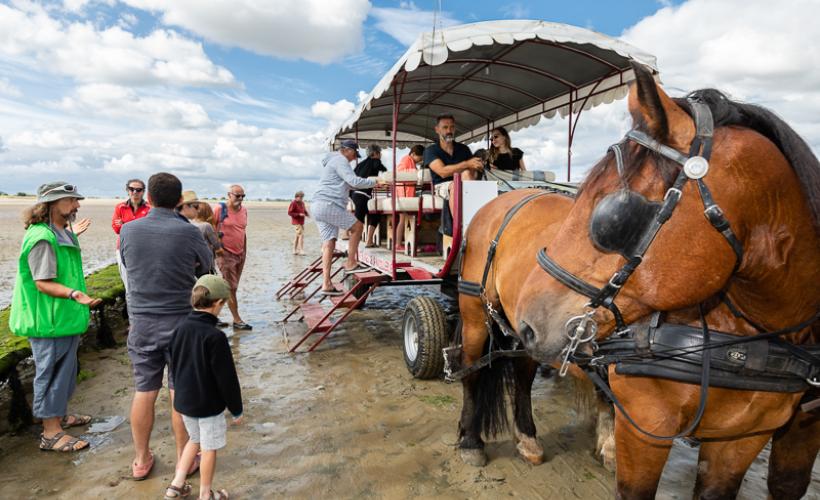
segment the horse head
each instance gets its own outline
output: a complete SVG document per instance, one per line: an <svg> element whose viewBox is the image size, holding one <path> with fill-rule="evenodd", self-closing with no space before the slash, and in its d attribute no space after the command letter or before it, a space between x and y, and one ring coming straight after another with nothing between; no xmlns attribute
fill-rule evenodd
<svg viewBox="0 0 820 500"><path fill-rule="evenodd" d="M771 112L757 106L733 102L714 89L697 91L682 99L670 98L643 67L634 64L636 79L629 91L628 105L634 128L589 173L565 222L538 260L551 274L537 267L527 277L516 309L517 329L530 353L542 362L553 362L568 343L568 331L578 325L569 320L584 317L594 320L598 338L610 335L618 324L630 324L654 311L669 311L697 305L720 293L727 295L742 313L767 328L782 328L810 318L818 309L820 293L820 245L817 222L820 211L820 165L806 144L788 125ZM607 287L614 295L615 309L602 307L590 298ZM666 221L652 229L668 205L673 205ZM626 268L630 267L627 280L620 282L617 274Z"/></svg>

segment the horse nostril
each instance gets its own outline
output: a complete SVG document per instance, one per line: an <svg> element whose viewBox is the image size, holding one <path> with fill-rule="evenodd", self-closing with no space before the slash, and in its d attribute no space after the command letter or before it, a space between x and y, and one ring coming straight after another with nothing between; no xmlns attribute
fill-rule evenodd
<svg viewBox="0 0 820 500"><path fill-rule="evenodd" d="M533 344L535 340L535 334L533 329L529 325L522 321L519 325L519 334L522 340L527 347Z"/></svg>

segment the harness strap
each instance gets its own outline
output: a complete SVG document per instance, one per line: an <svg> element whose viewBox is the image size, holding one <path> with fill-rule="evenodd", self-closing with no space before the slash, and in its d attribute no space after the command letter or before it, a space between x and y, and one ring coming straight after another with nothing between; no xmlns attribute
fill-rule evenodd
<svg viewBox="0 0 820 500"><path fill-rule="evenodd" d="M495 237L491 242L488 249L488 254L483 273L482 280L480 285L482 294L486 291L486 283L491 265L493 261L498 243L504 230L518 211L531 201L549 193L546 192L539 192L527 196L514 205L507 213L496 233Z"/></svg>
<svg viewBox="0 0 820 500"><path fill-rule="evenodd" d="M668 436L657 435L649 432L640 427L629 414L615 395L609 386L595 370L587 369L586 372L590 379L613 403L618 409L627 421L637 430L650 438L658 440L669 441L690 435L697 427L700 423L705 412L708 392L710 373L711 359L710 355L703 358L701 370L700 397L698 408L694 418L690 424L683 430L674 435ZM703 305L699 303L699 311L701 320L704 345L708 348L710 340L710 334L703 309Z"/></svg>

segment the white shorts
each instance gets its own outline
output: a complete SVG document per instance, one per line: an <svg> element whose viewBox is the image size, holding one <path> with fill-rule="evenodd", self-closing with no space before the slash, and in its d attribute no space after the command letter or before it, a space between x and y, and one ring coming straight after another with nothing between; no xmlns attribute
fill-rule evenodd
<svg viewBox="0 0 820 500"><path fill-rule="evenodd" d="M218 415L202 418L190 417L182 414L183 421L186 429L192 442L200 444L201 451L211 451L220 449L226 446L226 430L227 426L224 414L221 413Z"/></svg>
<svg viewBox="0 0 820 500"><path fill-rule="evenodd" d="M339 229L348 230L358 221L353 214L331 203L319 202L314 202L311 209L313 218L318 228L321 238L323 242L338 239L338 233Z"/></svg>
<svg viewBox="0 0 820 500"><path fill-rule="evenodd" d="M446 181L435 185L435 193L440 197L445 200L450 200L450 187L453 181Z"/></svg>

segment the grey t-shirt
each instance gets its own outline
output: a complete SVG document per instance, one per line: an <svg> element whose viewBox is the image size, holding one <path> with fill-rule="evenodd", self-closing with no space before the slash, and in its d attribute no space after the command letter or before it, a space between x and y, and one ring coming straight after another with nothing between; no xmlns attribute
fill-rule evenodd
<svg viewBox="0 0 820 500"><path fill-rule="evenodd" d="M34 245L30 251L27 260L34 280L51 280L57 278L57 264L56 255L53 248L49 242L45 240L41 240ZM50 224L51 229L55 232L57 238L58 244L70 246L76 246L68 231L63 229L59 229Z"/></svg>

